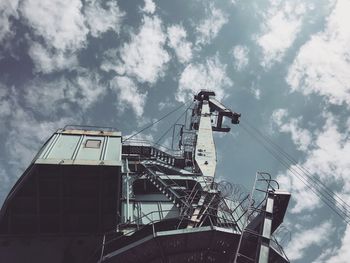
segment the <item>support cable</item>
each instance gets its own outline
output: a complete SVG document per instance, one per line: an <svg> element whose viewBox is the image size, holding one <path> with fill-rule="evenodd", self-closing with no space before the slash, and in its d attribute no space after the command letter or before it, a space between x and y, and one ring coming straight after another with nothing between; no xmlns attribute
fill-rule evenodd
<svg viewBox="0 0 350 263"><path fill-rule="evenodd" d="M323 192L323 191L320 190L315 188L314 189L312 184L308 184L308 178L304 176L306 175L301 174L293 168L291 168L289 163L287 162L277 153L269 148L260 140L252 134L250 134L254 139L261 143L264 148L278 161L288 170L300 180L314 193L323 201L329 206L329 203L326 203L327 201L336 203L338 202L332 198L334 197L330 196L325 196ZM337 213L342 219L347 220L343 217L350 217L345 212L341 210L336 206L340 211L335 211L335 209L332 205L330 208ZM323 199L319 196L322 195ZM325 192L328 189L324 189ZM246 131L249 133L248 129ZM338 214L342 213L343 215ZM349 212L348 209L347 212ZM334 200L329 200L332 199Z"/></svg>
<svg viewBox="0 0 350 263"><path fill-rule="evenodd" d="M129 140L139 134L146 130L152 126L158 123L164 119L180 109L181 108L186 105L192 101L187 101L189 102L183 103L180 106L169 112L157 120L153 122L152 123L145 126L137 132L131 135L124 140L122 141L125 142Z"/></svg>
<svg viewBox="0 0 350 263"><path fill-rule="evenodd" d="M282 158L276 149L272 149L267 146L262 139L260 139L250 131L249 131L245 125L241 125L244 130L254 139L259 143L278 161L288 170L294 175L308 188L328 206L334 212L342 219L348 224L350 225L349 211L342 206L345 211L341 210L338 205L334 207L332 204L333 202L339 205L339 201L337 201L334 197L330 195L329 190L326 186L323 192L319 189L314 187L314 185L308 181L308 176L293 168L292 169L289 162ZM328 195L328 196L324 194L325 191Z"/></svg>
<svg viewBox="0 0 350 263"><path fill-rule="evenodd" d="M189 108L193 105L193 101L186 109L175 121L165 132L161 135L155 143L155 145L159 145L159 143L170 131L178 122L187 112Z"/></svg>
<svg viewBox="0 0 350 263"><path fill-rule="evenodd" d="M300 165L291 155L286 152L268 136L263 134L260 130L257 129L247 121L245 121L248 126L246 128L249 126L250 130L251 129L261 137L268 143L269 143L280 153L289 161L299 170L303 173L304 173L316 184L320 184L318 185L320 188L324 187L326 191L330 193L335 200L338 199L341 206L343 208L347 210L350 209L350 205L349 205L337 194L330 189L319 179L314 175L307 169Z"/></svg>
<svg viewBox="0 0 350 263"><path fill-rule="evenodd" d="M315 189L322 195L327 195L329 199L337 205L339 210L347 217L349 217L350 213L349 209L346 207L350 207L343 199L326 186L323 182L300 165L298 165L296 161L287 153L279 146L275 143L269 138L265 138L268 136L265 136L259 131L261 138L268 144L272 144L273 147L277 154L281 154L288 160L286 165L288 165L288 170L293 169L292 170L296 172L306 180L310 180L313 181L309 184ZM258 130L254 128L256 134ZM338 207L340 207L346 211L343 211ZM291 163L293 165L292 169L290 166Z"/></svg>

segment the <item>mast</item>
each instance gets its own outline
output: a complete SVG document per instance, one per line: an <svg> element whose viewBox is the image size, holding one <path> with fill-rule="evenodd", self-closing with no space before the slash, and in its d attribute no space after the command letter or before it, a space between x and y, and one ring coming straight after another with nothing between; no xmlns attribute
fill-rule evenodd
<svg viewBox="0 0 350 263"><path fill-rule="evenodd" d="M234 112L215 99L215 92L206 90L202 90L194 97L195 101L195 106L192 113L191 129L197 130L197 137L196 135L194 158L197 171L203 173L201 175L214 179L217 161L216 158L216 150L213 135L213 131L226 133L230 131L230 127L223 127L223 118L225 117L231 120L232 124L238 124L241 114Z"/></svg>

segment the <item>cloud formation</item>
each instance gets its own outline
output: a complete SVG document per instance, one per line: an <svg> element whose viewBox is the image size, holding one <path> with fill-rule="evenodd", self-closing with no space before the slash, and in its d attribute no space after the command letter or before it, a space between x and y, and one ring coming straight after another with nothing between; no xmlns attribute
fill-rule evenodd
<svg viewBox="0 0 350 263"><path fill-rule="evenodd" d="M179 62L184 63L189 62L192 58L193 55L192 50L192 43L186 40L187 34L187 33L183 26L179 25L173 25L169 27L168 26L167 34L168 32L169 45L172 49L173 48L179 61Z"/></svg>
<svg viewBox="0 0 350 263"><path fill-rule="evenodd" d="M290 133L292 139L294 144L297 146L298 150L304 151L308 149L309 148L311 143L312 137L309 131L305 129L300 128L300 124L302 120L301 116L297 118L287 118L288 116L288 111L285 109L278 109L273 112L272 117L273 122L278 126L279 132Z"/></svg>
<svg viewBox="0 0 350 263"><path fill-rule="evenodd" d="M18 9L19 0L3 0L1 1L0 2L0 44L4 44L2 43L14 36L12 21L11 23L11 18L18 18L18 14L17 7Z"/></svg>
<svg viewBox="0 0 350 263"><path fill-rule="evenodd" d="M131 107L135 113L137 117L141 117L144 111L144 107L146 102L147 93L141 93L138 89L134 81L127 77L115 77L110 83L112 90L117 94L118 106L123 112L127 107Z"/></svg>
<svg viewBox="0 0 350 263"><path fill-rule="evenodd" d="M331 234L334 230L334 228L330 222L326 221L312 228L302 229L296 233L293 234L291 242L288 245L286 252L290 260L294 260L303 259L304 255L308 248L312 246L321 246L327 241Z"/></svg>
<svg viewBox="0 0 350 263"><path fill-rule="evenodd" d="M311 137L311 132L305 128L301 128L300 119L291 118L287 118L288 115L286 111L281 109L275 111L273 115L273 119L280 132L290 133L293 141L299 150L303 151L306 159L298 164L309 172L307 173L314 175L327 185L334 183L341 185L338 189L338 194L345 196L344 200L349 199L350 191L350 182L348 175L350 172L350 160L344 156L350 156L350 143L348 139L349 135L349 130L342 131L339 121L335 116L329 113L323 113L325 122L321 129L314 130ZM289 172L285 174L279 175L279 179L283 185L293 192L293 198L295 204L291 211L293 213L300 213L305 210L309 211L314 209L320 207L320 199L314 194L308 190L307 186L298 179L295 174ZM290 170L305 173L294 165L290 165ZM350 118L346 121L350 124Z"/></svg>
<svg viewBox="0 0 350 263"><path fill-rule="evenodd" d="M340 0L337 1L334 9L327 20L327 24L324 31L312 36L310 40L302 46L292 65L289 69L288 75L286 79L292 91L299 91L306 95L313 93L323 96L329 103L336 104L340 104L345 103L350 106L350 52L349 48L350 44L350 17L347 11L350 7L350 1Z"/></svg>
<svg viewBox="0 0 350 263"><path fill-rule="evenodd" d="M206 7L207 18L206 18L198 23L198 25L196 29L198 35L196 43L196 45L205 45L210 44L212 40L216 38L218 34L221 29L228 21L228 15L221 10L217 8L213 5L211 4L207 9Z"/></svg>
<svg viewBox="0 0 350 263"><path fill-rule="evenodd" d="M69 78L65 77L60 77L54 80L46 81L39 78L34 80L30 83L28 83L23 95L23 101L24 105L40 116L45 116L51 118L55 118L58 116L66 116L71 114L74 109L78 108L80 112L84 112L103 98L106 94L106 87L100 84L99 76L95 73L82 70L74 77Z"/></svg>
<svg viewBox="0 0 350 263"><path fill-rule="evenodd" d="M154 13L156 10L156 6L153 0L145 0L144 3L144 7L142 9L143 12L150 14L154 14Z"/></svg>
<svg viewBox="0 0 350 263"><path fill-rule="evenodd" d="M97 37L101 36L101 34L108 31L108 30L112 30L117 33L121 32L120 31L121 25L122 20L125 15L125 13L120 10L116 1L110 0L102 2L104 6L102 6L101 1L95 0L88 0L84 6L84 12L86 21L90 29L91 36Z"/></svg>
<svg viewBox="0 0 350 263"><path fill-rule="evenodd" d="M21 4L20 9L21 14L27 25L30 27L34 34L29 51L29 54L33 60L37 71L48 73L65 68L70 68L72 65L71 61L76 61L76 58L71 58L76 56L76 51L82 48L86 45L86 36L88 31L83 14L81 13L82 5L81 0L55 0L51 1L31 0L26 0ZM67 66L65 66L64 60L68 61Z"/></svg>
<svg viewBox="0 0 350 263"><path fill-rule="evenodd" d="M247 46L237 45L238 46L234 46L231 52L233 56L234 60L234 64L237 71L241 71L242 70L248 65L249 61L249 56L248 58L249 52L249 50Z"/></svg>
<svg viewBox="0 0 350 263"><path fill-rule="evenodd" d="M322 253L318 259L314 262L312 263L346 263L349 261L350 255L350 249L349 251L350 243L350 227L347 227L344 234L343 238L342 238L340 247L339 247L332 249L328 249L323 252L327 252L326 253Z"/></svg>
<svg viewBox="0 0 350 263"><path fill-rule="evenodd" d="M307 6L302 1L270 1L270 7L263 15L262 32L256 37L256 41L262 50L262 55L261 62L262 66L269 68L273 63L281 61L285 53L291 46L301 30L303 17L307 10Z"/></svg>
<svg viewBox="0 0 350 263"><path fill-rule="evenodd" d="M165 72L167 63L170 59L168 52L163 48L166 41L166 35L163 31L162 21L157 16L151 17L145 15L143 18L143 22L138 33L131 33L131 41L128 43L124 43L121 48L117 50L118 55L121 59L117 60L114 56L109 56L103 63L101 67L103 70L107 71L111 70L115 72L119 75L126 75L135 78L142 83L155 84L159 78L163 76Z"/></svg>
<svg viewBox="0 0 350 263"><path fill-rule="evenodd" d="M217 55L216 56L209 58L203 63L192 63L187 66L182 73L180 77L179 83L179 87L176 94L176 100L183 102L188 99L193 98L193 94L197 93L202 89L207 89L215 91L217 98L220 100L226 97L226 93L227 89L233 85L232 80L227 76L226 69L226 65L221 63Z"/></svg>

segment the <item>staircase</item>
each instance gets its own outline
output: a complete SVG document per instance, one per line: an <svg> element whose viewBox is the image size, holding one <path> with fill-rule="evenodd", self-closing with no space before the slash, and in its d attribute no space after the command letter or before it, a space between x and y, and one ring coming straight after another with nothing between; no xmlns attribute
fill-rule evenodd
<svg viewBox="0 0 350 263"><path fill-rule="evenodd" d="M151 161L145 161L141 163L145 169L145 175L148 180L161 192L170 200L175 204L175 206L181 209L181 214L190 220L186 228L191 228L198 227L202 226L206 219L208 218L209 214L213 214L217 212L218 198L218 192L215 190L211 190L195 189L195 187L192 189L188 189L184 186L181 186L178 184L167 175L165 180L164 177L166 175L160 175L155 172L156 165ZM211 211L216 210L213 212Z"/></svg>

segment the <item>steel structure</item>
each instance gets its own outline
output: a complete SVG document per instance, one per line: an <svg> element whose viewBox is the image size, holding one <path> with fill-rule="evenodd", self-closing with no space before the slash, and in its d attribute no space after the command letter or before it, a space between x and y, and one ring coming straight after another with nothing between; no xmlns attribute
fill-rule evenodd
<svg viewBox="0 0 350 263"><path fill-rule="evenodd" d="M203 90L196 95L189 122L179 126L180 140L178 149L170 151L147 142L128 140L123 141L120 133L111 129L85 127L67 127L56 132L43 147L11 191L0 212L0 258L8 262L98 262L102 263L127 262L133 263L140 262L256 262L260 263L271 262L281 263L289 262L281 247L273 236L283 221L290 197L289 193L279 189L278 183L267 173L257 173L252 194L231 198L226 184L225 188L215 182L216 156L213 132L229 132L230 128L223 126L224 118L229 119L232 124L238 124L241 115L232 111L216 100L214 92Z"/></svg>

